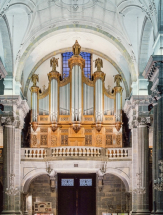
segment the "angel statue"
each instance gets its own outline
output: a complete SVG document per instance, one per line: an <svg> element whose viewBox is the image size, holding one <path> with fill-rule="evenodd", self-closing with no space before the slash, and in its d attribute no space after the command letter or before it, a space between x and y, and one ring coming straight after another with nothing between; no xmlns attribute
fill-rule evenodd
<svg viewBox="0 0 163 215"><path fill-rule="evenodd" d="M114 82L116 82L116 87L120 87L120 82L122 82L122 76L118 74L114 76Z"/></svg>
<svg viewBox="0 0 163 215"><path fill-rule="evenodd" d="M79 44L77 40L76 41L72 48L74 55L79 55L81 50L81 46Z"/></svg>
<svg viewBox="0 0 163 215"><path fill-rule="evenodd" d="M58 60L59 58L52 57L50 60L50 66L52 67L52 71L56 72L54 71L56 71L56 67L58 67Z"/></svg>
<svg viewBox="0 0 163 215"><path fill-rule="evenodd" d="M95 69L97 66L97 71L101 71L101 68L103 68L103 60L99 58L98 57L95 61Z"/></svg>
<svg viewBox="0 0 163 215"><path fill-rule="evenodd" d="M33 87L35 87L37 82L39 81L39 76L37 74L33 74L31 78L33 83Z"/></svg>

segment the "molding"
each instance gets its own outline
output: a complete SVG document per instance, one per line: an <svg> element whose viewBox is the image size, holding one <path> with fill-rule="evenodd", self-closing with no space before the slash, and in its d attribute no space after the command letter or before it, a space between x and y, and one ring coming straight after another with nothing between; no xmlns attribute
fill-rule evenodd
<svg viewBox="0 0 163 215"><path fill-rule="evenodd" d="M6 71L4 66L1 60L0 61L0 81L3 77L4 79L7 75L7 71Z"/></svg>
<svg viewBox="0 0 163 215"><path fill-rule="evenodd" d="M109 62L117 71L122 77L122 78L124 85L126 93L126 97L129 97L130 94L128 84L126 80L125 76L123 72L117 64L108 56L98 51L92 49L84 48L82 46L81 51L84 52L90 52L88 53L99 55L97 56L101 57ZM34 74L41 64L42 64L47 60L56 55L66 52L72 51L72 47L70 47L68 48L61 49L54 51L56 52L51 52L51 53L47 55L43 58L34 66L29 75L26 81L24 91L24 97L27 98L27 94L31 78L33 74ZM66 78L67 82L63 81L64 82L59 82L62 84L59 86L63 86L70 82Z"/></svg>

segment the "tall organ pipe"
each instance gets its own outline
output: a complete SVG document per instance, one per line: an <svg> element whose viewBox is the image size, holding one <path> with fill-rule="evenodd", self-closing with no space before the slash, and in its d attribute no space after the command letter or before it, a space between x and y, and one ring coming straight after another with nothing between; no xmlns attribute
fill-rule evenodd
<svg viewBox="0 0 163 215"><path fill-rule="evenodd" d="M102 106L103 102L103 96L102 98L103 92L103 84L101 79L98 79L95 84L95 111L96 109L95 113L96 117L96 122L102 122L103 110L103 104Z"/></svg>
<svg viewBox="0 0 163 215"><path fill-rule="evenodd" d="M51 100L50 98L51 104L50 103L51 110L51 122L57 122L58 120L58 81L56 79L52 78L51 81Z"/></svg>
<svg viewBox="0 0 163 215"><path fill-rule="evenodd" d="M81 102L82 98L82 71L79 65L75 65L74 67L73 65L72 72L72 121L79 121L80 123L81 119L81 114L82 106Z"/></svg>

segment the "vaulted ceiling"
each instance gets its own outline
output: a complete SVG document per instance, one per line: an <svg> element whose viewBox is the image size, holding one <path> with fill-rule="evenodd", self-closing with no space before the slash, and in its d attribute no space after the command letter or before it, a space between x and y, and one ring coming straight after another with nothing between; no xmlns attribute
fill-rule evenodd
<svg viewBox="0 0 163 215"><path fill-rule="evenodd" d="M21 82L22 74L25 84L32 69L49 54L57 52L62 49L70 48L77 39L83 48L98 51L111 58L113 62L118 65L126 77L131 75L131 83L137 80L139 73L142 73L150 55L153 53L153 45L156 39L158 30L157 27L158 6L159 0L0 0L0 23L6 24L6 30L8 29L9 34L12 45L11 51L13 56L13 63L12 72L17 82ZM5 47L7 47L7 41L4 42L4 30L0 28L0 44L4 44L0 51L0 57L6 65L6 60ZM130 88L130 82L127 87Z"/></svg>

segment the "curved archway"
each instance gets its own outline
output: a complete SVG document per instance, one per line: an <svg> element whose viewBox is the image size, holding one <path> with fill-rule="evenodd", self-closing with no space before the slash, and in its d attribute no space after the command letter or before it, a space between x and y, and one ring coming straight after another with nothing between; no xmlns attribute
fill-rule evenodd
<svg viewBox="0 0 163 215"><path fill-rule="evenodd" d="M132 187L129 176L124 172L118 169L111 168L107 168L106 173L104 174L108 174L109 173L114 175L120 178L123 182L125 186L127 192L129 192L131 189L131 185Z"/></svg>
<svg viewBox="0 0 163 215"><path fill-rule="evenodd" d="M95 54L103 58L112 64L119 74L121 74L125 88L126 93L126 97L128 97L130 92L129 93L129 88L124 74L120 67L109 57L98 51L86 48L82 48L82 51L88 52L92 54ZM25 84L24 93L24 97L28 98L27 97L27 94L30 82L32 76L41 64L47 60L48 59L55 55L65 52L71 51L72 48L68 48L64 49L61 49L51 53L47 55L38 62L33 68L29 75Z"/></svg>
<svg viewBox="0 0 163 215"><path fill-rule="evenodd" d="M11 38L8 22L6 17L5 15L1 17L0 18L0 27L1 25L0 31L2 39L3 48L4 54L4 66L8 74L8 76L12 76L13 74L13 51L12 47Z"/></svg>
<svg viewBox="0 0 163 215"><path fill-rule="evenodd" d="M152 30L152 25L150 21L147 17L145 17L142 29L142 33L140 42L139 57L139 73L142 74L146 66L149 59L148 53L149 47L149 40Z"/></svg>
<svg viewBox="0 0 163 215"><path fill-rule="evenodd" d="M52 35L57 34L60 32L65 32L68 30L73 32L75 29L75 31L92 33L93 34L97 35L105 39L114 45L120 52L125 59L128 64L129 69L130 69L132 81L136 81L137 79L137 75L135 69L134 63L132 61L131 57L129 53L119 40L109 33L103 30L95 28L96 27L86 25L82 25L74 24L75 25L63 26L56 27L53 29L51 29L40 35L32 41L28 47L27 47L22 56L19 63L16 74L16 81L20 81L21 79L21 75L26 61L30 55L30 54L34 49L37 46L46 39L51 37Z"/></svg>

